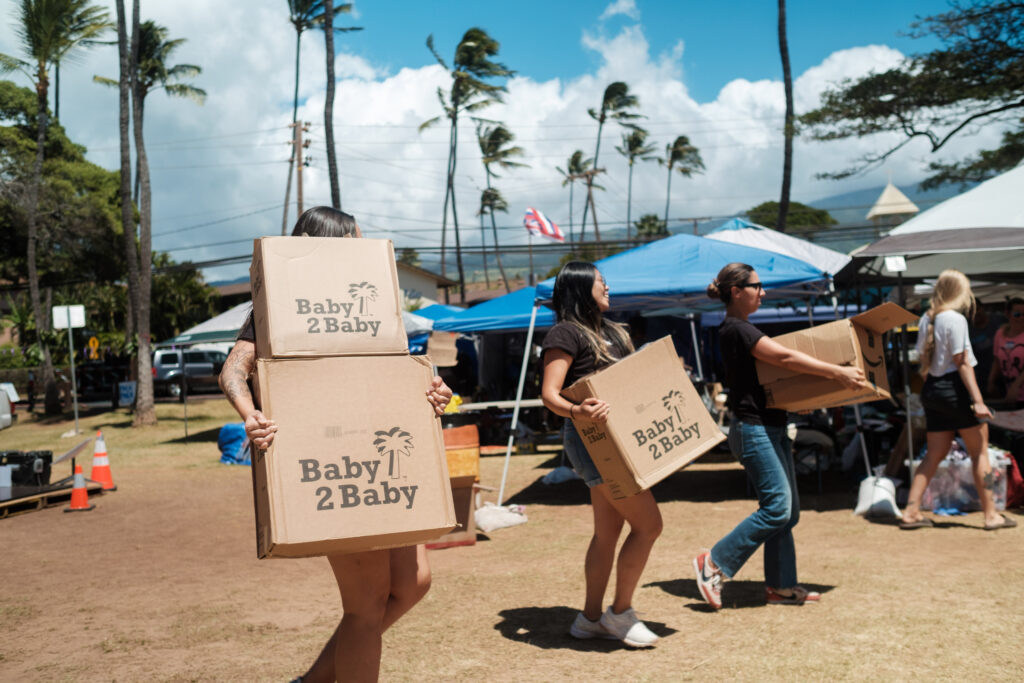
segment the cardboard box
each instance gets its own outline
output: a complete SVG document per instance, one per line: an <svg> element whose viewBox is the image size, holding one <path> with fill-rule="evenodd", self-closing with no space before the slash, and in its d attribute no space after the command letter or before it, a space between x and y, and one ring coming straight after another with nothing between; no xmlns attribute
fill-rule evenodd
<svg viewBox="0 0 1024 683"><path fill-rule="evenodd" d="M670 337L665 337L616 363L580 379L561 393L575 403L594 397L607 401L611 407L609 419L602 423L576 419L573 423L614 498L624 498L647 489L697 458L726 438L707 410L679 360Z"/></svg>
<svg viewBox="0 0 1024 683"><path fill-rule="evenodd" d="M250 271L257 352L261 358L276 358L370 354L408 354L408 343L401 316L401 299L392 244L390 240L298 237L268 237L255 240Z"/></svg>
<svg viewBox="0 0 1024 683"><path fill-rule="evenodd" d="M453 367L457 365L457 348L456 346L457 334L452 332L434 331L429 334L427 345L426 353L432 364L438 367Z"/></svg>
<svg viewBox="0 0 1024 683"><path fill-rule="evenodd" d="M425 544L428 549L439 549L458 546L475 545L477 536L475 520L475 501L476 495L473 476L452 476L450 482L457 524L456 528L444 535Z"/></svg>
<svg viewBox="0 0 1024 683"><path fill-rule="evenodd" d="M424 359L410 355L257 360L257 381L263 412L277 423L279 430L270 449L255 454L252 462L258 557L300 557L404 546L437 538L456 525L440 422L424 395L432 374Z"/></svg>
<svg viewBox="0 0 1024 683"><path fill-rule="evenodd" d="M772 339L782 345L805 353L823 361L839 365L861 367L870 386L859 390L846 389L841 382L814 375L800 373L756 360L758 378L766 393L768 407L793 411L848 405L890 398L882 334L893 328L916 321L918 317L894 303L885 303L853 317L774 337Z"/></svg>

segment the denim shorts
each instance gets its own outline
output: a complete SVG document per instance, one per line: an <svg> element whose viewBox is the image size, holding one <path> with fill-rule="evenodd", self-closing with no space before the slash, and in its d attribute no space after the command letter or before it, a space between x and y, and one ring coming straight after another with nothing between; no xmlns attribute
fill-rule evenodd
<svg viewBox="0 0 1024 683"><path fill-rule="evenodd" d="M564 451L570 462L574 471L582 478L588 487L594 487L604 483L600 474L570 419L566 419L562 431L563 445Z"/></svg>

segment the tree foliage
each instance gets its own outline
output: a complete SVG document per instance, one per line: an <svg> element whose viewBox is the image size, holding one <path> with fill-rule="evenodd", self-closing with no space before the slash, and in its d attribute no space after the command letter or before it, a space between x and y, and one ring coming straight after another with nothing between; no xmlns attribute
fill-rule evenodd
<svg viewBox="0 0 1024 683"><path fill-rule="evenodd" d="M668 237L669 235L666 222L653 213L643 214L634 224L637 237L642 241L651 241Z"/></svg>
<svg viewBox="0 0 1024 683"><path fill-rule="evenodd" d="M790 202L786 220L787 228L808 227L825 227L839 223L831 216L827 210L814 208L798 202ZM746 214L751 222L777 230L777 222L779 214L779 203L775 201L767 201L748 210Z"/></svg>
<svg viewBox="0 0 1024 683"><path fill-rule="evenodd" d="M937 38L943 46L931 52L912 56L896 68L854 80L847 79L823 94L819 108L800 116L800 121L816 140L831 140L894 132L902 138L899 142L859 158L852 166L836 172L822 173L820 177L839 179L875 167L914 139L924 138L933 153L943 148L950 140L984 125L1003 125L1008 128L1000 147L951 164L931 163L932 176L925 181L926 187L982 180L1013 167L1024 157L1024 118L1020 118L1024 107L1024 2L1017 0L971 0L951 2L950 11L921 19L912 25L910 36Z"/></svg>

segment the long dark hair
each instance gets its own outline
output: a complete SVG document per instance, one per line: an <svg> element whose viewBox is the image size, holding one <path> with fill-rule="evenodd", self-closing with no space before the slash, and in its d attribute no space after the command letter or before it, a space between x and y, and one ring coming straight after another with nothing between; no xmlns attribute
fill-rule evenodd
<svg viewBox="0 0 1024 683"><path fill-rule="evenodd" d="M722 268L713 282L708 285L706 293L709 298L717 298L727 305L731 302L731 289L746 284L754 268L747 264L739 262L732 262Z"/></svg>
<svg viewBox="0 0 1024 683"><path fill-rule="evenodd" d="M572 261L565 264L557 275L553 290L552 303L558 321L572 324L581 331L598 360L610 362L616 359L608 353L605 337L632 353L633 346L629 336L622 325L605 319L593 297L593 288L598 270L592 263L579 261Z"/></svg>
<svg viewBox="0 0 1024 683"><path fill-rule="evenodd" d="M298 218L292 232L292 236L331 237L362 237L361 232L354 217L342 211L326 206L317 206L307 210Z"/></svg>

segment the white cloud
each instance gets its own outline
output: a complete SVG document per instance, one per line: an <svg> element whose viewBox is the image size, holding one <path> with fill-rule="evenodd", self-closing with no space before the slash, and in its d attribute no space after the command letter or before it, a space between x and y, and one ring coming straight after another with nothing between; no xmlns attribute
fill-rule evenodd
<svg viewBox="0 0 1024 683"><path fill-rule="evenodd" d="M153 92L146 104L146 136L154 190L154 245L178 259L199 261L246 254L254 237L281 232L294 76L295 36L278 1L218 4L218 21L212 22L207 0L180 0L174 3L151 3L147 11L175 37L188 38L173 60L204 67L196 83L210 94L204 106ZM682 66L683 42L662 54L652 55L641 26L632 24L609 37L583 34L581 44L600 58L597 70L566 80L537 81L523 75L510 80L505 102L479 113L504 122L515 135L530 167L503 171L495 181L511 208L498 224L518 226L525 206L536 206L568 231L568 193L557 170L577 148L593 156L597 124L587 114L610 81L625 80L639 99L643 120L659 153L678 135L685 134L701 150L707 169L703 175L672 179L671 216L675 219L730 215L777 196L782 166L782 82L734 80L723 87L713 102L697 102L690 96ZM398 247L424 247L439 244L448 137L446 121L420 134L418 125L441 112L435 92L450 80L438 65L389 71L358 56L338 54L335 129L343 203L373 235L391 237ZM107 168L118 168L117 93L91 83L92 74L117 75L116 49L100 48L84 54L81 61L62 70L61 117L72 139L89 147L89 158ZM845 140L827 144L796 140L792 197L799 202L885 183L887 171L903 187L919 181L931 156L923 144L910 144L877 172L840 182L815 181L814 173L843 168L849 161L884 144L884 139ZM329 201L323 121L323 41L313 32L302 39L299 118L311 122L311 164L303 175L305 207ZM807 111L829 83L896 64L903 55L887 47L871 46L840 51L795 78L797 111ZM460 122L456 191L464 244L479 244L479 191L485 181L471 122ZM621 227L626 220L627 163L615 150L624 129L610 121L605 125L598 163L607 170L595 199L602 227ZM665 210L666 171L654 163L639 163L634 172L632 217ZM946 156L967 153L998 138L998 131L986 127L951 144ZM0 52L16 51L10 22L0 25ZM246 265L211 269L206 275L214 280L242 275ZM526 230L511 228L500 233L503 243L526 244ZM583 192L576 192L573 221L578 232ZM609 5L629 9L630 1Z"/></svg>
<svg viewBox="0 0 1024 683"><path fill-rule="evenodd" d="M598 19L603 21L617 15L625 15L635 20L639 20L639 11L634 0L616 0L608 5Z"/></svg>

